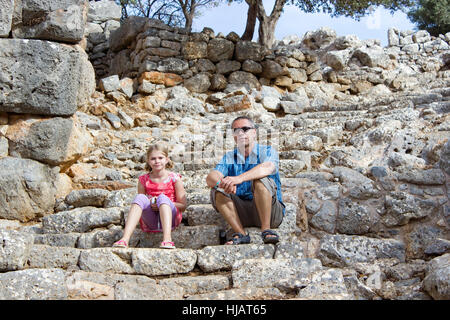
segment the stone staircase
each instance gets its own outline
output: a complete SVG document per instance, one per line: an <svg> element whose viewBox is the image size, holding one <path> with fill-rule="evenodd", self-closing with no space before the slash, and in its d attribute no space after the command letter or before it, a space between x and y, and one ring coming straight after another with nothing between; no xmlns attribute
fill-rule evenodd
<svg viewBox="0 0 450 320"><path fill-rule="evenodd" d="M136 179L143 171L143 155L149 137L155 132L153 128L138 127L132 130L104 130L95 133L101 152L92 153L83 159L84 163L99 163L111 170L106 179L78 181L85 189L75 190L57 204L56 213L42 217L41 223L25 225L11 223L7 228L28 244L29 252L24 253L25 261L23 270L14 272L22 273L25 290L10 298L29 299L287 299L375 299L380 297L359 281L355 273L326 267L321 260L320 240L309 232L308 222L302 224L299 219L305 215L298 189L312 184L318 173L318 167L332 151L344 148L353 137L364 133L382 119L403 119L411 113L419 112L421 117L448 113L450 102L450 86L424 94L401 94L370 104L350 103L320 111L309 110L297 116L288 116L273 119L271 127L279 131L280 169L282 176L283 194L286 205L286 216L278 230L281 240L277 245L263 245L258 228L246 228L251 236L251 245L223 246L224 235L229 229L226 223L210 204L209 192L204 183L206 175L220 157L206 158L192 165L175 160L175 170L182 173L188 197L188 206L183 215L182 223L172 234L177 250L158 249L162 234L144 233L138 227L133 235L128 249L111 248L112 243L121 237L130 202L136 192ZM40 281L51 279L44 292L27 287L26 282ZM124 172L118 190L105 190L115 178L114 172ZM332 289L321 292L302 290L315 282ZM203 121L209 125L216 123L215 117L207 115ZM204 150L207 141L199 139L196 150ZM170 126L163 126L168 133L172 132ZM208 132L195 132L208 137ZM192 159L196 158L196 152L192 152Z"/></svg>

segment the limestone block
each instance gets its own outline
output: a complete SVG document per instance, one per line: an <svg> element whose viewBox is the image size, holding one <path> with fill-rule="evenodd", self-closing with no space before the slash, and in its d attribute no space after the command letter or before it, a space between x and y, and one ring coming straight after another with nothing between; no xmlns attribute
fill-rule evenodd
<svg viewBox="0 0 450 320"><path fill-rule="evenodd" d="M13 230L0 230L0 242L3 244L0 248L0 271L3 272L8 271L19 270L24 268L30 253L31 248L33 244L33 234L25 233Z"/></svg>
<svg viewBox="0 0 450 320"><path fill-rule="evenodd" d="M11 27L14 9L14 0L0 0L0 38L3 37L8 37L11 30Z"/></svg>
<svg viewBox="0 0 450 320"><path fill-rule="evenodd" d="M16 10L15 22L12 27L13 38L37 39L72 43L76 43L82 40L87 19L88 2L84 0L35 0L31 1L21 1L19 5L19 10Z"/></svg>
<svg viewBox="0 0 450 320"><path fill-rule="evenodd" d="M3 93L0 97L0 111L58 116L58 115L67 116L74 114L79 106L86 102L95 89L95 77L93 68L88 60L85 52L80 49L47 41L14 39L0 39L2 50L0 50L0 89ZM20 60L20 64L15 62Z"/></svg>
<svg viewBox="0 0 450 320"><path fill-rule="evenodd" d="M51 165L63 165L74 162L86 153L93 141L92 137L79 123L77 117L65 118L59 117L45 118L33 116L14 116L12 119L6 135L9 141L9 154L12 156L33 159Z"/></svg>
<svg viewBox="0 0 450 320"><path fill-rule="evenodd" d="M65 274L63 270L59 269L29 269L0 274L0 299L5 300L65 300L68 296L67 288L65 284Z"/></svg>
<svg viewBox="0 0 450 320"><path fill-rule="evenodd" d="M0 159L0 203L3 203L0 207L0 218L15 219L22 221L27 221L44 215L53 212L56 190L54 182L57 178L58 173L51 169L47 166L32 160L8 157Z"/></svg>

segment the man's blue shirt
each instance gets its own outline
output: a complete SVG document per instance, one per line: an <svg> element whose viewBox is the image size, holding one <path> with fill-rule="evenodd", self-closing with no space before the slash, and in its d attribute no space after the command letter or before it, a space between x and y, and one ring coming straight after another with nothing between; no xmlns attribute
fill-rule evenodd
<svg viewBox="0 0 450 320"><path fill-rule="evenodd" d="M275 173L267 176L275 181L277 188L277 198L282 204L281 184L279 174L279 158L278 154L274 148L270 146L256 144L255 145L249 156L246 159L236 148L232 151L226 153L220 162L216 165L215 170L219 171L225 176L237 176L253 168L259 164L266 162L272 162L275 166ZM253 200L253 195L251 191L251 181L246 181L236 186L236 195L245 200ZM283 216L285 211L283 207Z"/></svg>

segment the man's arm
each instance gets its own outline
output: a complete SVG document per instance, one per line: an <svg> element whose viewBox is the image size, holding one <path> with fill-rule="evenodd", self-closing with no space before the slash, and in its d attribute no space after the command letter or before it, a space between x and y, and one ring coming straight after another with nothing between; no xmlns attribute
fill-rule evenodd
<svg viewBox="0 0 450 320"><path fill-rule="evenodd" d="M220 172L216 170L212 170L208 175L206 178L206 182L208 186L208 187L212 188L216 186L217 182L222 179L223 179L224 175Z"/></svg>
<svg viewBox="0 0 450 320"><path fill-rule="evenodd" d="M275 164L271 161L267 161L258 165L246 172L245 172L238 176L227 176L221 180L220 187L223 188L225 192L230 193L236 193L236 186L244 182L262 178L272 174L275 172L276 168Z"/></svg>

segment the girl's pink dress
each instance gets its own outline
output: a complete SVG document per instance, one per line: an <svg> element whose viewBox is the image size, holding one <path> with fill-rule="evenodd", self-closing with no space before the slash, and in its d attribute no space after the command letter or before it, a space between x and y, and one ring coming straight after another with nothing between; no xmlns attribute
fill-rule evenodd
<svg viewBox="0 0 450 320"><path fill-rule="evenodd" d="M181 179L181 175L173 172L169 172L168 178L160 183L156 183L151 180L148 173L140 176L139 179L140 183L145 187L145 193L149 198L153 197L157 197L163 194L168 197L173 204L176 200L175 186L175 182ZM182 212L178 208L170 206L174 209L174 218L172 223L173 229L180 224L182 219ZM155 230L148 227L141 216L140 223L141 229L145 232L161 232L161 230Z"/></svg>

